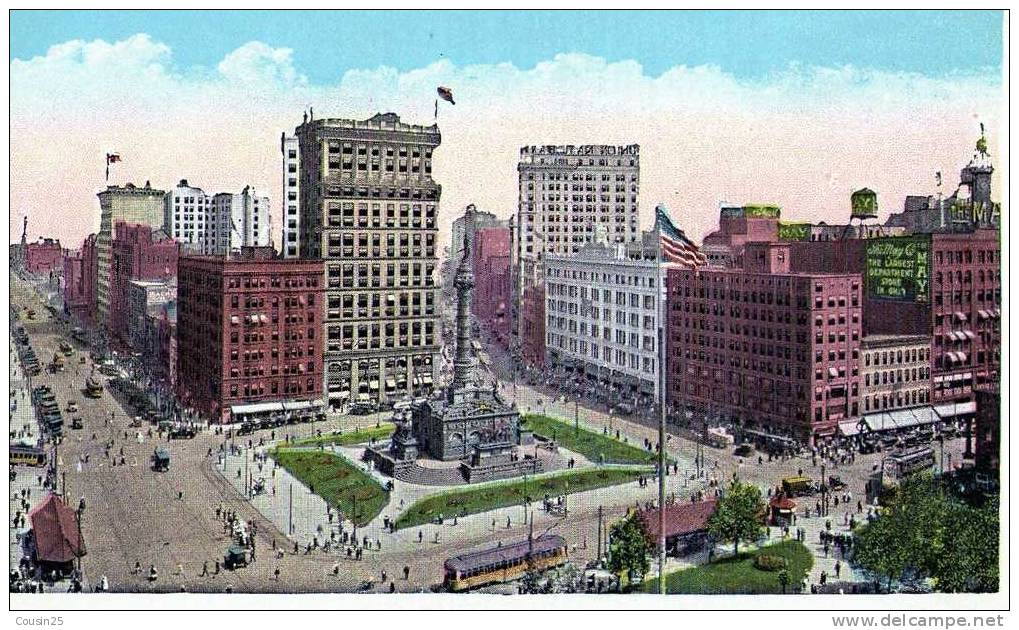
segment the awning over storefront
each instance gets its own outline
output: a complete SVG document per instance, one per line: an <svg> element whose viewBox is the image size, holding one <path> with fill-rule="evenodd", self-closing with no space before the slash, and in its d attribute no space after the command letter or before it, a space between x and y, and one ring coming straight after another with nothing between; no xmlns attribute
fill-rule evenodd
<svg viewBox="0 0 1019 630"><path fill-rule="evenodd" d="M979 310L978 312L978 316L982 319L986 319L990 317L991 313L986 310Z"/></svg>
<svg viewBox="0 0 1019 630"><path fill-rule="evenodd" d="M370 398L368 394L366 393L359 393L357 398L358 402L369 402Z"/></svg>
<svg viewBox="0 0 1019 630"><path fill-rule="evenodd" d="M329 392L329 400L349 400L350 396L349 392L343 391L345 392Z"/></svg>
<svg viewBox="0 0 1019 630"><path fill-rule="evenodd" d="M422 382L427 385L428 385L432 384L433 380L431 375L426 375L422 377Z"/></svg>
<svg viewBox="0 0 1019 630"><path fill-rule="evenodd" d="M942 419L951 419L958 416L972 414L976 413L976 404L973 400L963 403L957 403L941 405L934 408L934 412Z"/></svg>
<svg viewBox="0 0 1019 630"><path fill-rule="evenodd" d="M967 317L964 313L960 312L955 312L954 314L956 319L961 322L963 322L967 321Z"/></svg>
<svg viewBox="0 0 1019 630"><path fill-rule="evenodd" d="M242 405L235 405L231 406L231 413L236 416L237 415L252 414L274 412L279 412L284 410L283 404L279 402L267 402L263 403L258 403Z"/></svg>
<svg viewBox="0 0 1019 630"><path fill-rule="evenodd" d="M390 378L386 380L386 385L387 389L392 389L396 387L396 383L395 379Z"/></svg>
<svg viewBox="0 0 1019 630"><path fill-rule="evenodd" d="M940 419L932 407L926 406L907 409L900 409L884 412L868 414L864 416L864 420L870 430L875 432L897 430L937 423Z"/></svg>
<svg viewBox="0 0 1019 630"><path fill-rule="evenodd" d="M847 437L850 437L859 434L859 422L855 420L850 421L843 421L838 424L839 433Z"/></svg>
<svg viewBox="0 0 1019 630"><path fill-rule="evenodd" d="M286 411L294 411L305 410L310 409L316 406L312 401L294 401L282 403Z"/></svg>
<svg viewBox="0 0 1019 630"><path fill-rule="evenodd" d="M379 381L374 379L369 381L369 389L374 390L378 390L379 388Z"/></svg>

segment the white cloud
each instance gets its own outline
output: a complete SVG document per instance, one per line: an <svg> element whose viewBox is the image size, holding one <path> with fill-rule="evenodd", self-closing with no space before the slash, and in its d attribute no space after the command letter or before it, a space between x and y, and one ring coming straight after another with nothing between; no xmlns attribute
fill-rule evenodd
<svg viewBox="0 0 1019 630"><path fill-rule="evenodd" d="M32 226L74 245L99 223L95 194L102 186L103 152L117 149L125 158L115 177L168 186L183 177L211 191L239 189L249 182L280 205L279 134L296 126L304 109L313 105L317 117L365 118L379 111L397 111L406 122L431 123L436 85L451 86L458 105L441 104L439 121L444 141L435 158L435 178L443 185L442 228L470 201L507 217L516 206L518 147L531 144L638 143L642 146L641 206L648 219L655 204L664 200L687 230L699 236L715 225L717 200L779 202L788 217L834 221L846 216L849 191L864 184L878 190L883 210L896 210L906 193L930 191L935 170L944 172L948 181L969 156L979 119L989 125L992 154L1003 95L999 77L986 72L945 77L889 73L851 67L821 68L796 65L756 80L741 80L715 66L676 66L652 77L635 60L614 62L580 53L563 53L526 70L507 63L459 66L447 59L403 73L391 67L349 70L329 85L311 83L294 65L292 50L252 41L226 55L215 68L176 68L169 47L142 34L115 43L72 41L52 47L45 56L11 62L12 239L20 235L20 212L30 211Z"/></svg>

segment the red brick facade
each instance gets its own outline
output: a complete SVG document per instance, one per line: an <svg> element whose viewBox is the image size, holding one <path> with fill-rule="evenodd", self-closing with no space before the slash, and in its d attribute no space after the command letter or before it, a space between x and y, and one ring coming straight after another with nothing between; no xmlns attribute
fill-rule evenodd
<svg viewBox="0 0 1019 630"><path fill-rule="evenodd" d="M834 433L840 421L860 415L860 387L859 352L862 329L862 284L860 274L790 272L788 244L749 243L744 251L744 269L701 269L669 268L667 278L667 366L667 396L672 407L686 407L746 426L801 438Z"/></svg>
<svg viewBox="0 0 1019 630"><path fill-rule="evenodd" d="M473 266L476 283L473 302L474 315L482 327L488 331L504 346L508 346L511 330L511 316L510 307L512 296L512 276L510 264L510 229L502 227L478 228L474 233Z"/></svg>
<svg viewBox="0 0 1019 630"><path fill-rule="evenodd" d="M95 306L96 258L95 234L87 237L79 250L66 252L63 261L64 295L64 311L80 324L84 325L91 322Z"/></svg>
<svg viewBox="0 0 1019 630"><path fill-rule="evenodd" d="M54 270L62 270L63 251L59 240L45 238L33 243L27 243L25 250L25 268L29 273L38 274L46 274Z"/></svg>
<svg viewBox="0 0 1019 630"><path fill-rule="evenodd" d="M972 401L972 386L998 381L1000 372L1001 314L1000 244L998 230L979 229L969 232L945 232L931 234L931 293L925 302L902 302L864 298L864 331L866 335L924 335L932 338L933 403ZM843 241L792 243L792 260L793 270L805 272L833 271L862 274L865 270L867 240L852 239Z"/></svg>
<svg viewBox="0 0 1019 630"><path fill-rule="evenodd" d="M176 276L180 243L166 237L161 231L154 231L150 225L117 222L112 248L110 288L110 329L114 336L126 339L128 334L127 325L128 283L133 280L163 280Z"/></svg>
<svg viewBox="0 0 1019 630"><path fill-rule="evenodd" d="M232 418L231 407L267 402L320 401L323 393L323 346L322 325L324 292L322 260L274 259L271 248L245 248L239 256L185 256L180 259L178 281L177 357L177 392L183 402L216 422L229 422Z"/></svg>
<svg viewBox="0 0 1019 630"><path fill-rule="evenodd" d="M545 361L545 291L543 286L533 286L523 289L520 306L521 330L521 353L522 359L525 364L537 367L543 366Z"/></svg>

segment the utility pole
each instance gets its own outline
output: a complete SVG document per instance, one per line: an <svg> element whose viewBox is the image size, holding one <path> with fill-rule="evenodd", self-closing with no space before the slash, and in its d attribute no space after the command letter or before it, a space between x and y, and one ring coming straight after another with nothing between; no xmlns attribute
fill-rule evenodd
<svg viewBox="0 0 1019 630"><path fill-rule="evenodd" d="M579 394L578 397L575 401L575 436L579 436Z"/></svg>
<svg viewBox="0 0 1019 630"><path fill-rule="evenodd" d="M599 505L598 510L598 521L597 544L597 559L600 564L602 557L602 544L603 522L603 506Z"/></svg>
<svg viewBox="0 0 1019 630"><path fill-rule="evenodd" d="M293 483L291 482L289 486L289 510L288 515L289 529L289 533L293 534L294 530L293 523Z"/></svg>
<svg viewBox="0 0 1019 630"><path fill-rule="evenodd" d="M357 541L357 525L356 521L357 507L357 495L355 490L352 494L352 501L353 505L352 510L351 519L353 527L353 539L356 547Z"/></svg>

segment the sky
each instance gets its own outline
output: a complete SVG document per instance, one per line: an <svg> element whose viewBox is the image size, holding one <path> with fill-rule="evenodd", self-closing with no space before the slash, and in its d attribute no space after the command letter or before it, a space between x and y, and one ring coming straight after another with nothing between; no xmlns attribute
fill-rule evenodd
<svg viewBox="0 0 1019 630"><path fill-rule="evenodd" d="M436 85L450 86L458 104L441 108L438 120L444 143L435 153L435 178L443 186L440 243L448 238L448 226L469 202L506 217L516 206L518 147L532 144L641 143L641 211L647 227L655 204L667 203L677 223L698 239L716 224L719 201L778 203L786 219L840 221L848 214L849 192L865 185L878 191L883 216L900 208L905 194L933 193L936 170L953 188L984 122L993 157L1003 110L1001 12L465 12L362 12L14 11L11 15L11 240L20 238L22 214L30 216L29 238L54 235L73 248L100 223L96 194L103 186L103 154L114 150L123 156L110 178L167 188L183 178L209 192L238 191L248 183L273 200L278 231L281 188L280 132L292 131L309 105L318 117L366 118L379 111L396 111L405 122L431 124Z"/></svg>

